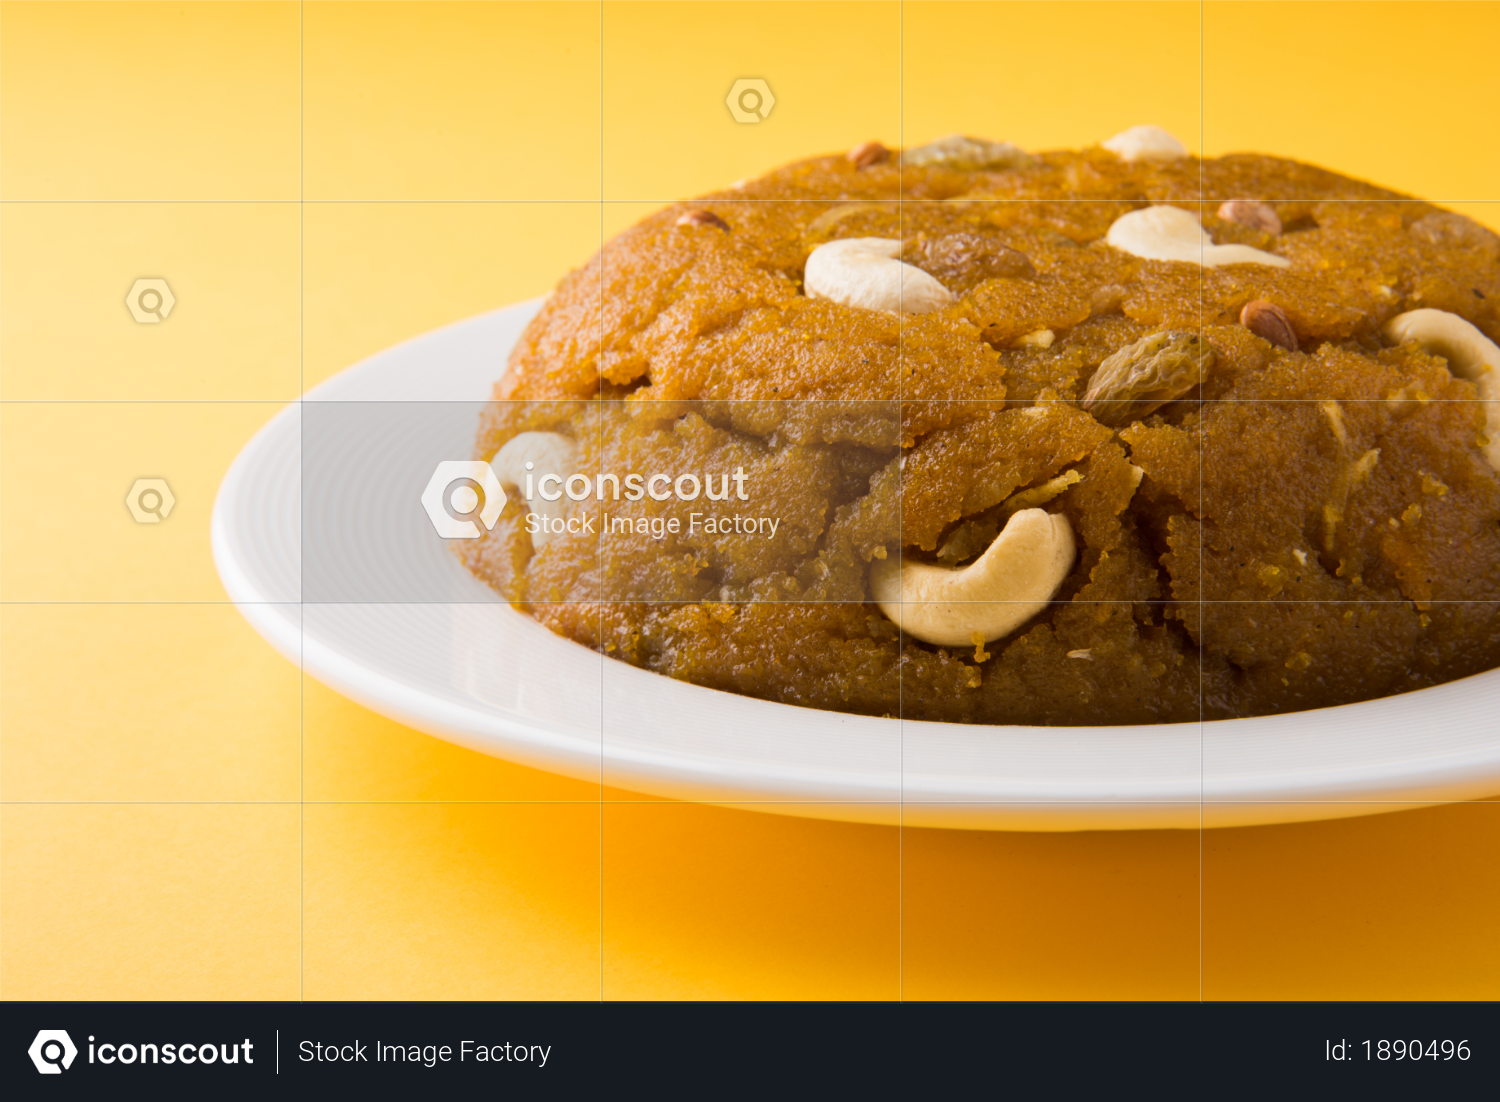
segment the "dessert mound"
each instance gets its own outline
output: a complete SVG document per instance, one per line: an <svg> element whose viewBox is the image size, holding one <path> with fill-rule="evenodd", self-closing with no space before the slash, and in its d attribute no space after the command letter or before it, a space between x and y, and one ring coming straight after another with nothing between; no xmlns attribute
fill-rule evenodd
<svg viewBox="0 0 1500 1102"><path fill-rule="evenodd" d="M648 217L563 280L519 341L484 416L476 449L511 492L494 529L456 546L470 569L544 625L609 657L705 686L803 706L905 718L1005 724L1135 724L1270 714L1372 699L1500 666L1500 238L1466 217L1324 170L1261 154L1192 159L1163 132L1140 127L1091 150L1035 153L958 136L899 153L869 142L848 154L813 158Z"/></svg>

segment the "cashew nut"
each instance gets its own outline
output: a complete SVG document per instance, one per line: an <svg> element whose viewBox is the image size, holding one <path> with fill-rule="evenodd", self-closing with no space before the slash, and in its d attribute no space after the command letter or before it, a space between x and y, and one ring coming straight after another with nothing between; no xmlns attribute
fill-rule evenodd
<svg viewBox="0 0 1500 1102"><path fill-rule="evenodd" d="M1118 218L1111 226L1106 239L1110 246L1144 259L1189 262L1211 267L1240 263L1251 263L1288 268L1289 260L1243 244L1216 245L1194 216L1183 208L1161 205L1133 211Z"/></svg>
<svg viewBox="0 0 1500 1102"><path fill-rule="evenodd" d="M527 501L529 510L550 518L566 518L569 502L561 487L561 482L577 471L577 446L571 438L555 432L530 431L518 434L502 446L491 461L491 466L502 485L512 487ZM547 500L541 493L540 481L544 475L554 475L559 479L557 500ZM531 534L533 549L539 552L551 537L545 530ZM524 498L529 476L533 491L532 497Z"/></svg>
<svg viewBox="0 0 1500 1102"><path fill-rule="evenodd" d="M971 646L976 632L987 642L1004 637L1044 609L1071 570L1077 549L1068 519L1034 507L1015 513L988 549L968 567L955 568L891 559L876 561L871 573L871 590L881 611L912 637L940 646Z"/></svg>
<svg viewBox="0 0 1500 1102"><path fill-rule="evenodd" d="M1115 153L1126 162L1150 160L1175 160L1184 157L1187 151L1180 141L1161 127L1153 125L1138 125L1121 132L1102 143L1103 147Z"/></svg>
<svg viewBox="0 0 1500 1102"><path fill-rule="evenodd" d="M1403 313L1390 320L1384 328L1385 336L1396 342L1414 342L1426 351L1443 357L1448 361L1449 371L1457 378L1472 382L1485 405L1487 445L1482 449L1486 460L1495 470L1500 471L1500 347L1475 326L1453 313L1430 308L1425 308Z"/></svg>
<svg viewBox="0 0 1500 1102"><path fill-rule="evenodd" d="M931 275L898 259L903 247L900 240L878 238L850 238L828 242L812 250L805 267L804 286L809 296L865 309L926 314L954 302L954 296Z"/></svg>

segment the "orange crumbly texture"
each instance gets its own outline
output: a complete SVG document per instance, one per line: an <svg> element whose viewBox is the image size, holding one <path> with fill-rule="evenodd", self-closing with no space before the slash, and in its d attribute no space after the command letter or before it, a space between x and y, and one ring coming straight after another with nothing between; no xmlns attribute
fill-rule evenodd
<svg viewBox="0 0 1500 1102"><path fill-rule="evenodd" d="M1096 149L1038 154L1017 167L985 172L819 157L648 217L563 281L519 341L483 420L476 455L486 459L522 430L560 431L578 443L580 472L743 472L754 498L739 511L779 518L778 536L687 534L689 513L728 509L703 501L590 501L595 533L557 536L535 551L516 493L492 532L458 547L469 568L550 629L621 661L709 687L792 704L875 715L977 723L1138 724L1279 713L1376 698L1500 666L1500 483L1482 455L1485 419L1472 384L1453 378L1444 360L1380 335L1390 317L1423 306L1451 312L1500 338L1500 239L1468 219L1320 169L1258 154L1133 164ZM1067 474L1040 506L1068 517L1079 546L1075 565L1048 608L1002 639L949 649L905 637L871 600L870 564L893 555L958 566L978 556L1004 525L1007 498ZM956 296L951 306L920 315L858 309L805 295L802 269L815 246L842 237L891 237ZM1125 426L1104 426L1078 405L1093 371L1115 350L1168 327L1197 330L1216 354L1201 387ZM1145 261L1104 244L1114 219L1157 201L1194 211L1216 244L1241 243L1287 258L1289 267ZM1252 334L1237 319L1252 299L1279 305L1299 339L1295 353ZM598 536L603 514L640 520L678 518L684 531L659 538ZM1279 214L1281 234L1219 219L1221 201L1258 198Z"/></svg>

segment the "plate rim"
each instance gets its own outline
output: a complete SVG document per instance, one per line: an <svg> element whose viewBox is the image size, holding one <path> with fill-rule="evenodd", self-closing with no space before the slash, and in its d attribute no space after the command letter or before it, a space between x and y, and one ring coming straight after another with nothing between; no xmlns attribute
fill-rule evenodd
<svg viewBox="0 0 1500 1102"><path fill-rule="evenodd" d="M730 707L791 708L836 722L900 723L903 746L908 730L980 737L986 732L1048 732L1049 737L1121 740L1121 732L1151 733L1199 743L1196 795L1187 777L1169 786L1178 793L1140 800L1114 798L967 800L907 795L904 769L898 797L860 796L756 799L769 784L787 791L788 777L755 779L738 769L739 784L726 784L724 774L684 765L681 755L625 753L622 746L605 747L602 730L597 750L583 755L552 732L476 699L474 708L461 707L367 666L307 632L301 602L277 601L259 592L228 519L244 497L247 475L280 440L308 402L389 400L350 395L440 341L458 339L492 325L523 325L546 299L541 297L485 312L403 340L325 379L272 416L239 452L219 487L210 521L213 558L228 595L255 630L299 669L363 706L413 728L482 753L583 780L636 789L654 795L814 817L982 829L1054 830L1226 826L1342 817L1477 798L1500 791L1500 736L1469 750L1422 760L1422 766L1399 776L1375 764L1362 773L1349 762L1339 784L1315 774L1291 789L1284 774L1270 792L1263 786L1274 774L1237 773L1234 784L1205 781L1203 749L1222 733L1241 732L1256 738L1253 728L1294 726L1320 714L1359 718L1360 712L1402 701L1441 706L1440 697L1481 678L1500 688L1500 669L1378 700L1269 717L1107 727L1030 727L879 719L761 700L668 678L618 662L622 671L690 693L710 693ZM516 619L562 646L577 647L519 612ZM510 349L497 349L495 372ZM297 607L295 621L277 610ZM945 787L923 773L926 787Z"/></svg>

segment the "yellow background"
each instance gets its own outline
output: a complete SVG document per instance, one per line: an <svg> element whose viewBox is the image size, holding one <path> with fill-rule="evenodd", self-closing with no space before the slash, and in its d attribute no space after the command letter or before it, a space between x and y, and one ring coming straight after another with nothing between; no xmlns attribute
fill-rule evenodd
<svg viewBox="0 0 1500 1102"><path fill-rule="evenodd" d="M302 677L255 635L223 595L207 548L211 499L229 462L258 426L301 390L401 338L544 291L610 234L659 204L870 138L912 145L959 129L1036 148L1089 144L1140 121L1166 125L1198 153L1257 149L1301 158L1444 202L1500 227L1500 83L1492 75L1500 9L1490 3L913 3L3 3L0 11L0 980L4 998L334 999L347 998L1494 998L1500 995L1500 803L1490 801L1318 823L1216 831L1026 835L869 827L651 800L486 759L399 726ZM138 326L123 307L126 290L143 275L168 278L179 300L166 324ZM136 526L122 502L134 478L167 477L179 502L166 524ZM778 104L762 125L734 124L723 97L741 75L769 80Z"/></svg>

